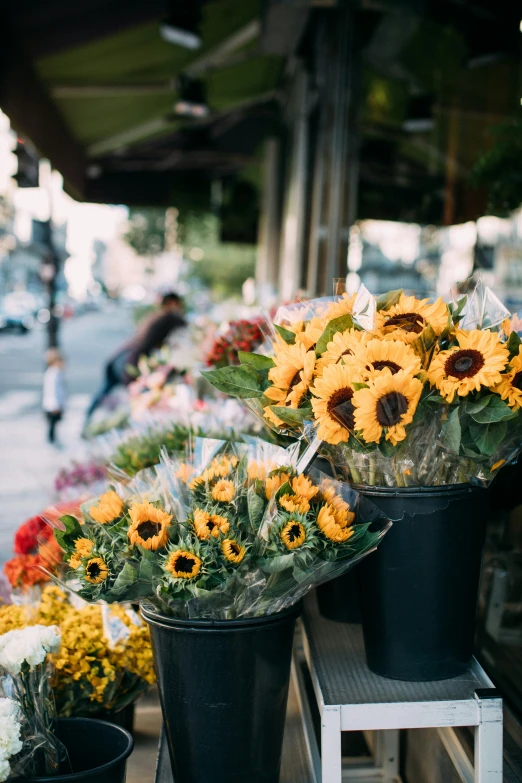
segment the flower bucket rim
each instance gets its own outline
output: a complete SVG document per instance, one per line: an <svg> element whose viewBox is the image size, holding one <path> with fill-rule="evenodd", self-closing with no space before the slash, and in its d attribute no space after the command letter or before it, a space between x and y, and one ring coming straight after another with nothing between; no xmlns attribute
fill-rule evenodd
<svg viewBox="0 0 522 783"><path fill-rule="evenodd" d="M171 617L152 610L147 610L140 606L140 613L145 622L158 627L182 630L189 632L219 631L224 632L229 630L242 631L247 631L254 627L270 625L285 620L292 615L299 616L302 609L301 600L277 613L255 617L243 617L231 619L223 619L215 620L207 618L202 619Z"/></svg>
<svg viewBox="0 0 522 783"><path fill-rule="evenodd" d="M131 734L127 730L122 727L104 720L94 718L75 717L57 718L57 722L62 723L62 722L73 723L71 722L98 724L116 729L119 733L125 735L128 741L128 747L114 759L104 764L85 771L52 776L36 776L27 778L28 783L49 783L52 781L57 781L57 783L72 783L87 776L91 776L94 781L97 775L113 767L117 764L126 761L133 751L134 747L134 740Z"/></svg>

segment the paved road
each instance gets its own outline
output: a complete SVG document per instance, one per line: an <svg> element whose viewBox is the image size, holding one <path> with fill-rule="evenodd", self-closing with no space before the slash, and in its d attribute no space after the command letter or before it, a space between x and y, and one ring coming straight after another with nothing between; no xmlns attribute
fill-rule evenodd
<svg viewBox="0 0 522 783"><path fill-rule="evenodd" d="M76 455L80 456L85 446L79 438L85 407L100 381L103 361L132 331L131 315L125 310L117 309L109 312L85 314L62 325L62 345L67 361L67 380L69 395L66 419L60 426L59 436L63 444L61 451L47 444L45 438L45 423L40 408L40 399L45 341L45 333L39 329L25 335L0 333L0 563L11 557L12 533L22 521L42 509L52 498L52 484L58 469Z"/></svg>

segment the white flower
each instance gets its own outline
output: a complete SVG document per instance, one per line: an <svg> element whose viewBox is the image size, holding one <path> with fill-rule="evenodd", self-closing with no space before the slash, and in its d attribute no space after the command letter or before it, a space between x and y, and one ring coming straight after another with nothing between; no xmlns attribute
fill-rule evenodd
<svg viewBox="0 0 522 783"><path fill-rule="evenodd" d="M9 763L5 758L0 755L0 783L4 783L8 779L10 772L10 767Z"/></svg>
<svg viewBox="0 0 522 783"><path fill-rule="evenodd" d="M11 699L0 698L0 781L5 781L10 773L10 766L7 759L20 752L23 744L20 737L21 732L20 715L19 705Z"/></svg>
<svg viewBox="0 0 522 783"><path fill-rule="evenodd" d="M30 666L35 666L44 662L48 652L54 653L59 650L61 643L60 629L56 626L49 626L35 625L19 630L10 631L0 636L0 666L6 669L10 674L14 676L19 674L23 664L26 663Z"/></svg>

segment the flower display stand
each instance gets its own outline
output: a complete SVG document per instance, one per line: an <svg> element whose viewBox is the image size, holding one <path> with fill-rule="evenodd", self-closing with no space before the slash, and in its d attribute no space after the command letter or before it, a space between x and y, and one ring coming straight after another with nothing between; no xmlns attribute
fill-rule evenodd
<svg viewBox="0 0 522 783"><path fill-rule="evenodd" d="M503 731L502 700L487 676L474 659L471 671L452 680L416 683L386 679L372 673L366 665L361 626L328 621L320 616L313 594L306 601L294 653L293 674L283 753L281 783L400 783L399 729L436 727L447 751L464 783L502 783ZM347 757L342 755L341 732L362 731L373 757ZM155 783L180 783L173 780L166 741L161 737ZM471 764L454 730L464 726L475 727L475 767ZM298 714L291 718L292 710Z"/></svg>
<svg viewBox="0 0 522 783"><path fill-rule="evenodd" d="M314 783L340 783L344 781L395 783L399 782L399 729L436 728L462 780L466 783L502 783L503 737L502 698L476 660L467 673L454 679L435 682L405 682L383 678L371 672L366 665L361 627L324 620L318 613L315 596L306 601L302 621L302 649L296 648L293 673L299 696L301 712ZM373 752L373 759L370 763L342 757L341 732L363 731ZM454 727L475 727L475 766L471 764L454 731ZM320 744L317 740L313 724L313 711L318 709L320 717ZM313 696L305 685L308 676L313 686Z"/></svg>

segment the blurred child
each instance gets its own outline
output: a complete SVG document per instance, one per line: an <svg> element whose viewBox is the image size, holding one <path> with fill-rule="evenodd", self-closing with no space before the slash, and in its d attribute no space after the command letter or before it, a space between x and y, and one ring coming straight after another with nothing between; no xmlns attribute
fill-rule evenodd
<svg viewBox="0 0 522 783"><path fill-rule="evenodd" d="M44 373L43 382L43 393L42 406L48 422L48 441L53 445L56 441L56 425L62 418L65 408L65 401L66 395L64 365L63 357L57 349L50 349L47 353L46 357L47 367Z"/></svg>

